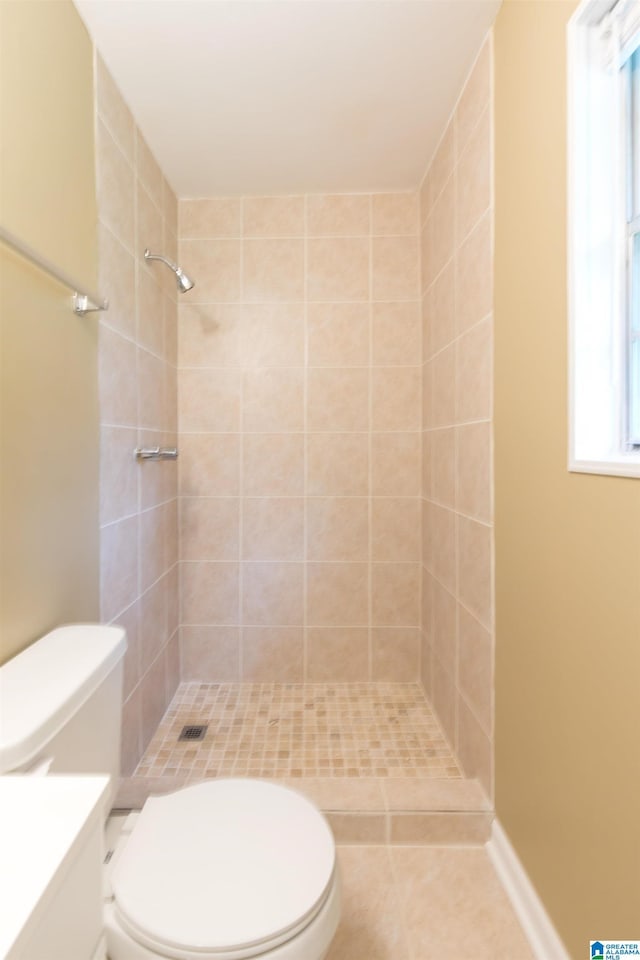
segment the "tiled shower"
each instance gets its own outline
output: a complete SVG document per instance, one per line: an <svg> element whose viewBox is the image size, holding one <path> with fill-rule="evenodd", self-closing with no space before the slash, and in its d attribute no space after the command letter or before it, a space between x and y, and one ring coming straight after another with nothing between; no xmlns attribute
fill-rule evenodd
<svg viewBox="0 0 640 960"><path fill-rule="evenodd" d="M491 452L492 250L490 49L487 39L420 187L413 193L220 197L176 200L103 65L98 63L98 173L101 226L101 281L114 305L101 329L103 619L124 623L129 633L123 721L124 775L133 774L181 680L178 703L204 697L281 696L310 703L321 693L329 703L357 690L374 712L395 689L395 721L408 697L418 696L454 751L446 775L477 778L491 797L493 652ZM178 301L172 275L141 259L145 246L179 261L197 284ZM179 464L134 463L131 450L139 445L178 445Z"/></svg>

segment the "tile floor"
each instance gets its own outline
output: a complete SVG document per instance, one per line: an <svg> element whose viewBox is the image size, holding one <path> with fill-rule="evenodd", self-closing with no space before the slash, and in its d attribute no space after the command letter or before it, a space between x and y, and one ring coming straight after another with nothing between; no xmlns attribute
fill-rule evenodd
<svg viewBox="0 0 640 960"><path fill-rule="evenodd" d="M219 776L296 777L348 777L461 779L462 772L418 683L277 684L273 683L182 683L179 688L133 777L181 777L188 780ZM209 728L202 742L177 741L183 725L207 723Z"/></svg>
<svg viewBox="0 0 640 960"><path fill-rule="evenodd" d="M483 847L385 846L339 846L338 852L343 878L343 916L327 960L533 960L533 955L511 906Z"/></svg>

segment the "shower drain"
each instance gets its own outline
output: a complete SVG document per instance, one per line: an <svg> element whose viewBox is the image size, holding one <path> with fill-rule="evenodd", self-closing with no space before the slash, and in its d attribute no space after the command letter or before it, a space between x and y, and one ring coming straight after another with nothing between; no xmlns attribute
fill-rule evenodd
<svg viewBox="0 0 640 960"><path fill-rule="evenodd" d="M208 728L208 725L204 724L190 724L183 727L177 741L202 741L204 738Z"/></svg>

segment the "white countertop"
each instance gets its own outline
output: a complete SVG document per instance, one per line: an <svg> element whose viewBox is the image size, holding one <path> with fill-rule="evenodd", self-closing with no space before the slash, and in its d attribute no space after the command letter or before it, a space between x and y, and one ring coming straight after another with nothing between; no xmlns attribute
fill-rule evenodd
<svg viewBox="0 0 640 960"><path fill-rule="evenodd" d="M44 909L65 875L76 850L97 821L105 818L109 779L105 776L9 776L0 776L0 959L10 957L13 946L27 927Z"/></svg>

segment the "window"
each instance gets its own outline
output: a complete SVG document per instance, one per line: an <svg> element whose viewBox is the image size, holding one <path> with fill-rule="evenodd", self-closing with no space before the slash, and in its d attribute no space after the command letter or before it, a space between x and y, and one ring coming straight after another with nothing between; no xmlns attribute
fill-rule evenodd
<svg viewBox="0 0 640 960"><path fill-rule="evenodd" d="M569 470L640 477L640 0L583 0L569 23L569 327L570 381Z"/></svg>

